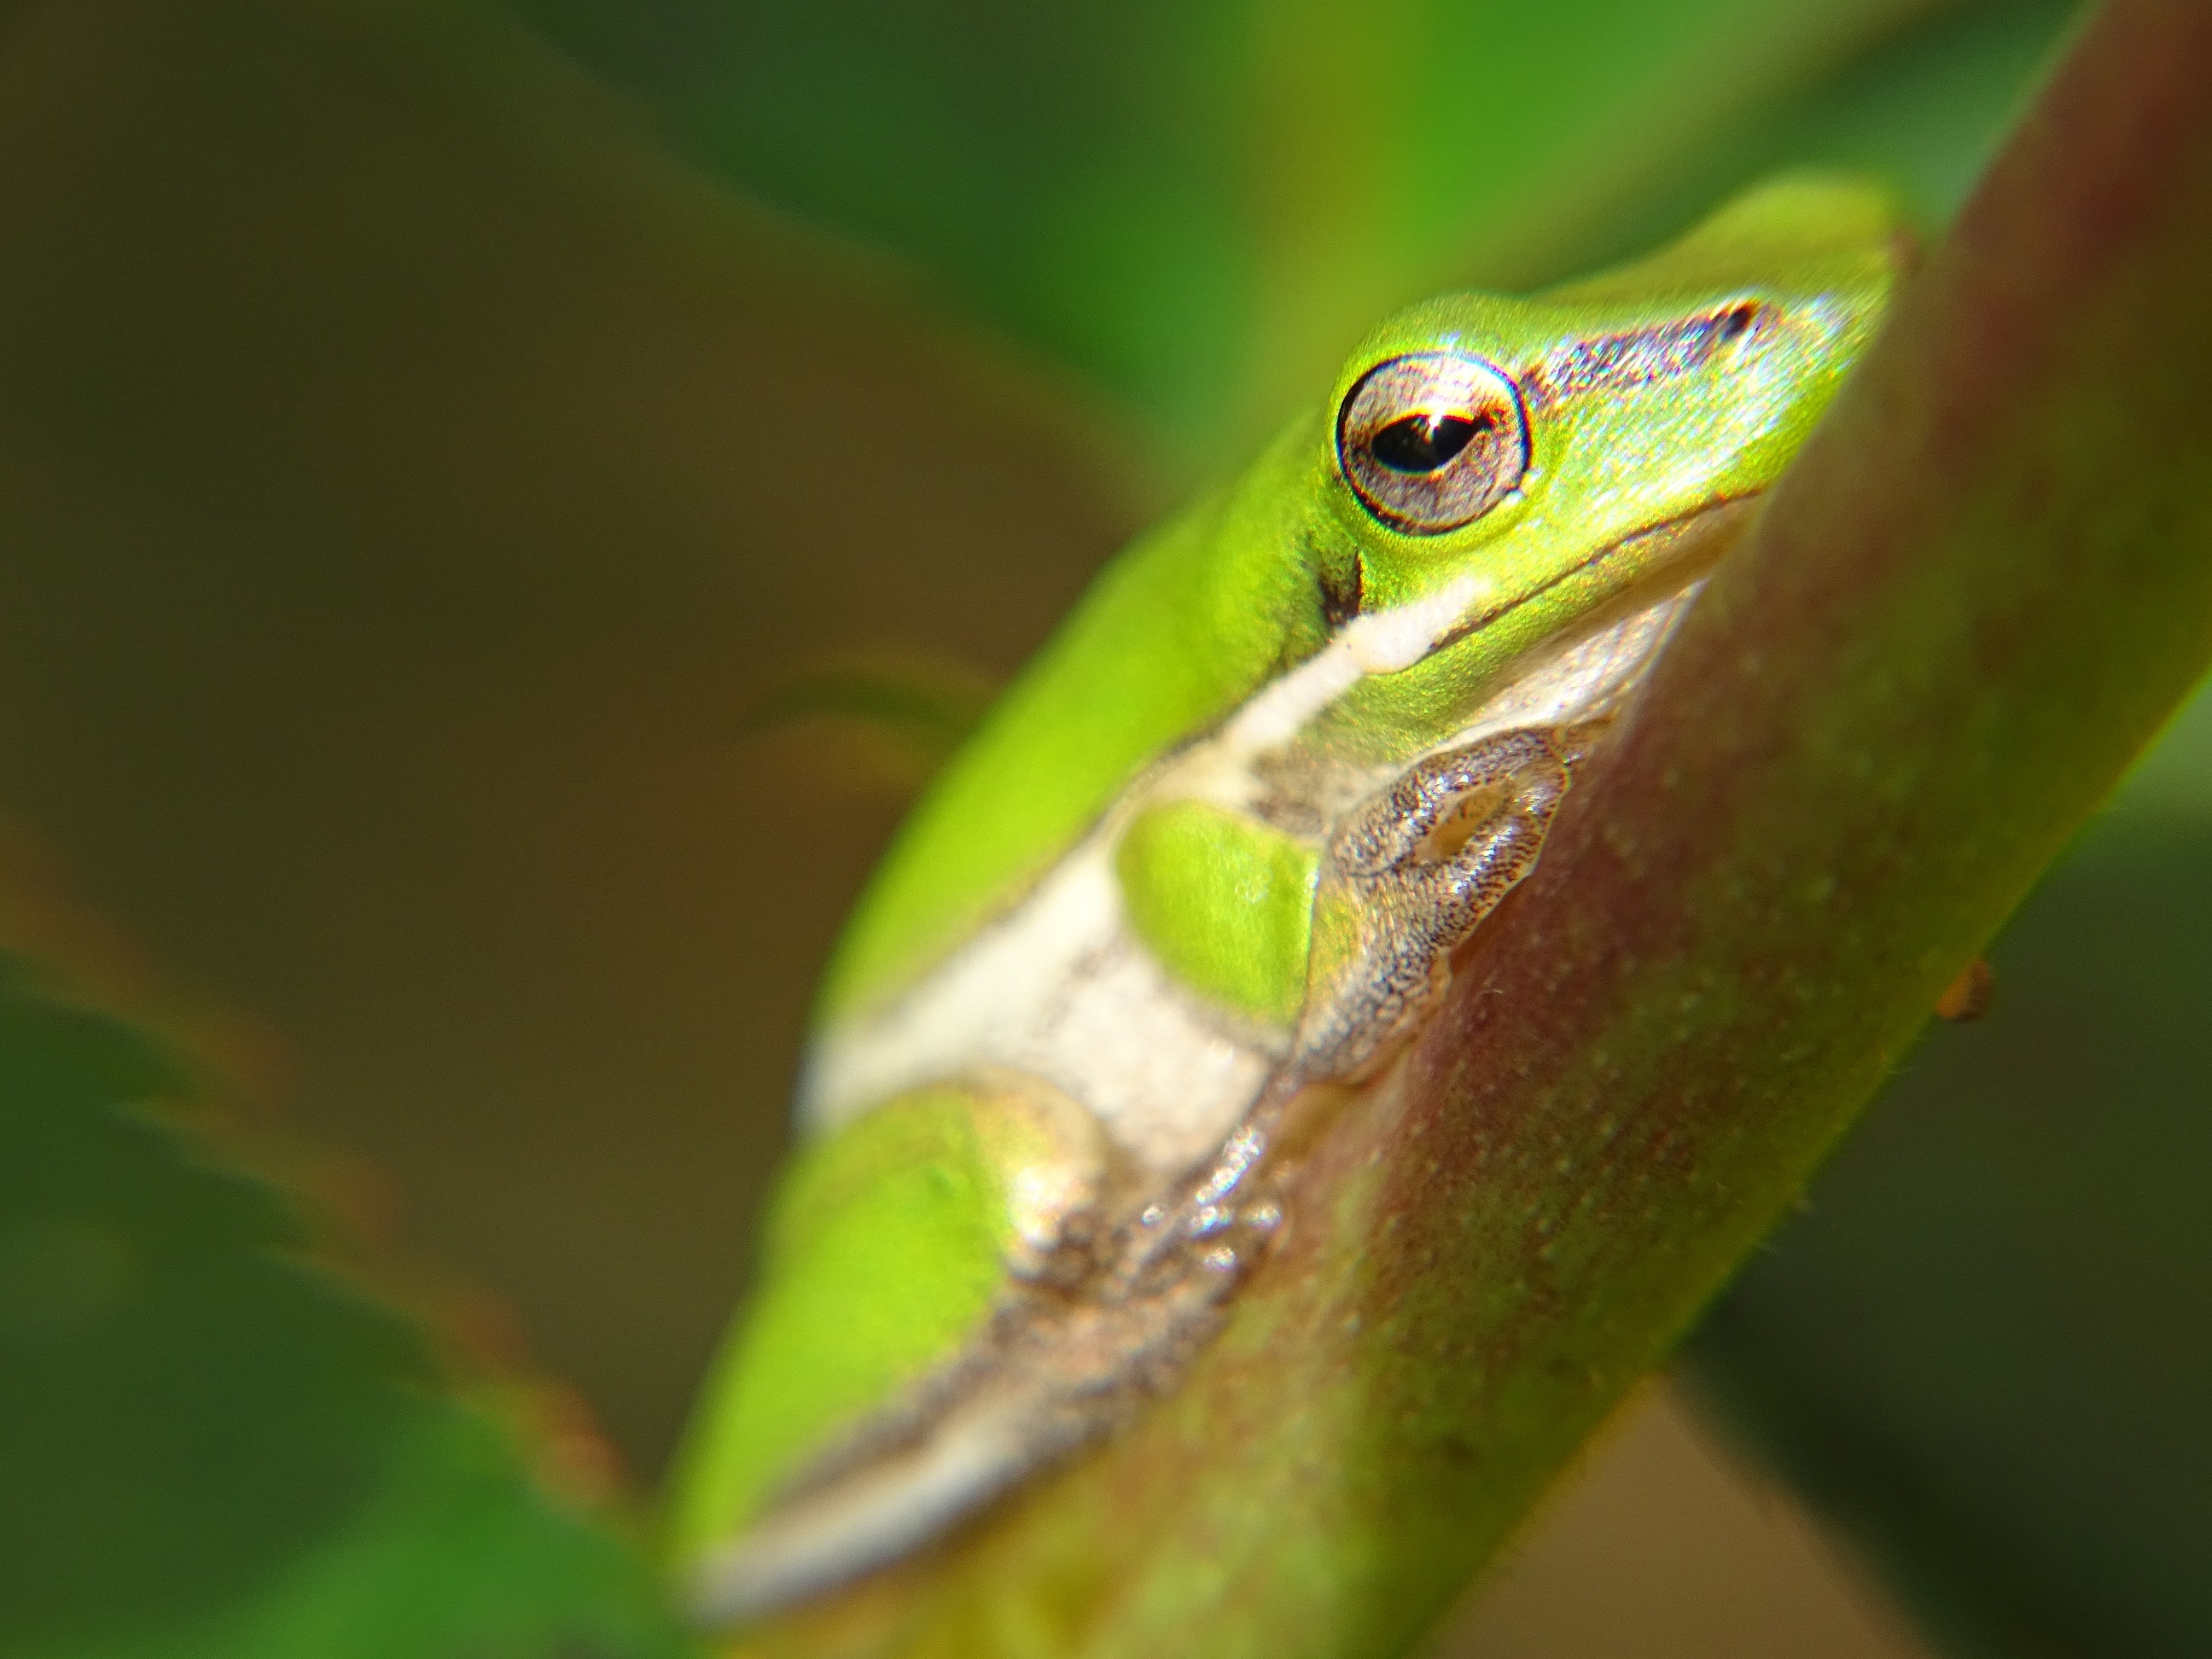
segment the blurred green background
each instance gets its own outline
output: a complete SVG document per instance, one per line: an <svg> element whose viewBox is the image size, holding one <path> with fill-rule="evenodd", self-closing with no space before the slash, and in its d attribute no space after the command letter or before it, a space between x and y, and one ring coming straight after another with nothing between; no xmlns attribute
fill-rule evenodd
<svg viewBox="0 0 2212 1659"><path fill-rule="evenodd" d="M1282 3L531 0L516 10L354 0L16 0L0 22L0 881L8 936L201 1055L207 1076L122 1091L222 1096L410 1281L489 1292L494 1346L576 1386L639 1486L656 1475L744 1268L814 975L839 916L929 757L825 716L763 731L757 712L825 665L966 687L1005 677L1123 537L1200 481L1231 471L1382 310L1444 285L1535 285L1656 240L1760 172L1808 162L1878 171L1937 233L2076 10L2057 0ZM2212 1603L2194 1588L2212 1546L2212 1431L2196 1402L2212 1333L2212 716L2200 712L2161 750L1995 949L1999 1000L1984 1024L1936 1034L1696 1345L1702 1391L1960 1654L2212 1651ZM105 1249L26 1184L0 1212L0 1364L65 1379L101 1326L36 1314ZM0 1653L137 1652L179 1607L120 1565L46 1597L37 1632L0 1612ZM190 1580L216 1652L227 1609L307 1571L378 1500L331 1496L323 1520ZM485 1453L507 1485L519 1598L610 1543L574 1504L544 1533L520 1452ZM149 1413L219 1443L215 1404L276 1393L269 1361L241 1347L204 1398L147 1382ZM586 1650L647 1650L653 1620L567 1612L483 1626L519 1653L573 1616ZM29 1536L81 1496L58 1467L0 1495L2 1536ZM421 1407L437 1368L405 1341L343 1363ZM391 1502L404 1458L335 1427ZM100 1427L123 1405L87 1395L70 1433L143 1461ZM376 1651L462 1650L474 1614ZM376 1319L346 1292L315 1319ZM309 1446L295 1483L331 1493Z"/></svg>

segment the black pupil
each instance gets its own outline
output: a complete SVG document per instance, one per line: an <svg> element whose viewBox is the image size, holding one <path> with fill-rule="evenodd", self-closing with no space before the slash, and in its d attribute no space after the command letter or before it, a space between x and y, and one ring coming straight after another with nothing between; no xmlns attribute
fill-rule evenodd
<svg viewBox="0 0 2212 1659"><path fill-rule="evenodd" d="M1492 425L1490 416L1474 417L1452 414L1421 413L1406 416L1379 429L1370 441L1370 450L1376 461L1395 471L1413 474L1431 472L1447 465L1464 450L1478 432Z"/></svg>

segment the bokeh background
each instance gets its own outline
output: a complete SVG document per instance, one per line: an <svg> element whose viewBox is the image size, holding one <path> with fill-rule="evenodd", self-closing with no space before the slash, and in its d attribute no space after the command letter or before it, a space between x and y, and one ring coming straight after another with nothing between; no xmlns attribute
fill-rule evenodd
<svg viewBox="0 0 2212 1659"><path fill-rule="evenodd" d="M485 1349L572 1385L641 1492L658 1475L745 1269L816 972L845 905L963 708L1017 665L1123 538L1248 454L1383 310L1446 285L1536 286L1664 237L1743 181L1782 165L1874 170L1936 235L2079 9L2057 0L1571 0L1010 4L1008 0L525 0L514 9L401 0L14 0L0 15L0 903L8 942L106 988L220 1072L262 1146ZM1993 949L1997 1000L1984 1023L1935 1032L1692 1346L1681 1382L1632 1413L1443 1650L1472 1653L2200 1654L2212 1650L2212 1430L2201 1403L2212 1329L2212 703L2185 717Z"/></svg>

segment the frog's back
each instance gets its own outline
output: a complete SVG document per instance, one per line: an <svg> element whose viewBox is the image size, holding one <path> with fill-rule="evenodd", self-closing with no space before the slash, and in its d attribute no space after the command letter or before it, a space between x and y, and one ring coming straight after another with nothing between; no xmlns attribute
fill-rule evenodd
<svg viewBox="0 0 2212 1659"><path fill-rule="evenodd" d="M1280 666L1310 653L1323 640L1323 603L1310 565L1283 556L1283 531L1317 450L1309 419L1285 434L1243 477L1122 550L925 794L866 889L825 975L819 1012L830 1019L875 1002L913 980L1029 888L1146 765L1182 738L1219 719Z"/></svg>

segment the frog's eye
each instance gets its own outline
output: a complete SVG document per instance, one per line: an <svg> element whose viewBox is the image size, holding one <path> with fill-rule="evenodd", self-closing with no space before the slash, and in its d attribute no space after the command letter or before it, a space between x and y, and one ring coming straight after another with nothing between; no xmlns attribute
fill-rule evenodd
<svg viewBox="0 0 2212 1659"><path fill-rule="evenodd" d="M1413 534L1434 535L1456 529L1485 514L1516 486L1529 465L1528 433L1520 396L1511 380L1480 358L1449 352L1421 352L1390 359L1367 371L1346 398L1337 422L1337 453L1343 474L1368 511L1385 524Z"/></svg>

